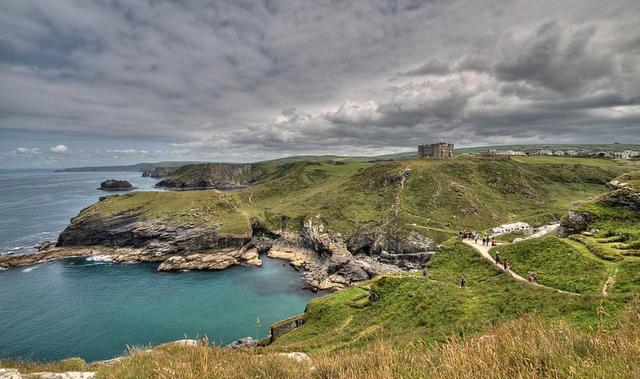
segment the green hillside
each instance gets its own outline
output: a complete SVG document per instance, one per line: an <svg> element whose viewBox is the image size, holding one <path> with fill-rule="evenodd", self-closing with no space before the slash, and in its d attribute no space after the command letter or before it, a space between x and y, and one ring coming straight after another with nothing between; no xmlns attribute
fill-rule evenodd
<svg viewBox="0 0 640 379"><path fill-rule="evenodd" d="M524 241L504 246L498 246L492 249L491 253L494 257L496 252L500 252L500 257L509 261L511 269L525 278L531 270L536 273L538 280L541 284L571 292L599 294L607 280L609 272L613 270L608 263L591 254L588 250L575 245L572 241L560 239L553 237L547 237L542 239Z"/></svg>
<svg viewBox="0 0 640 379"><path fill-rule="evenodd" d="M389 339L398 343L419 338L428 341L442 340L452 335L461 336L479 331L501 320L508 320L531 313L554 319L564 319L585 328L594 327L600 321L595 311L600 303L599 297L578 297L561 294L553 290L532 288L528 284L515 281L489 264L472 248L460 243L452 243L433 258L429 265L429 280L424 279L421 274L408 274L380 277L370 282L313 300L308 304L305 325L277 339L271 348L282 350L300 351L329 350L360 347L373 343L380 338ZM353 306L353 301L365 292L361 287L368 287L379 295L379 300L362 308ZM465 287L461 288L458 281L462 275L466 281Z"/></svg>
<svg viewBox="0 0 640 379"><path fill-rule="evenodd" d="M640 257L636 256L640 221L636 188L608 189L606 183L615 178L635 183L638 162L550 157L521 157L514 159L469 158L337 163L333 161L266 163L252 185L232 192L208 191L145 192L107 197L82 211L78 217L87 218L121 214L179 224L220 223L223 233L250 234L250 218L256 218L272 229L298 230L303 220L318 214L328 229L343 236L381 224L396 231L398 240L410 230L442 242L441 250L428 262L428 279L420 273L387 274L309 301L304 325L253 351L231 351L208 347L208 341L194 347L162 346L150 351L137 350L118 362L99 366L73 361L74 369L97 370L100 378L281 377L285 378L418 377L428 371L435 377L486 377L498 372L500 377L635 377L640 356L640 334L635 326L640 320ZM579 233L567 239L548 237L497 246L503 258L510 259L512 271L526 277L528 271L536 271L541 287L518 280L498 268L473 248L456 240L459 228L484 230L508 221L527 221L534 224L560 219L568 211L591 214L589 229L598 229L589 235ZM25 373L42 369L63 370L70 362L42 364L19 361L0 361L1 365L21 367ZM313 364L299 363L277 354L294 351L308 352Z"/></svg>
<svg viewBox="0 0 640 379"><path fill-rule="evenodd" d="M243 233L250 217L256 217L270 228L297 230L305 218L318 215L329 229L347 235L363 225L378 225L388 220L389 226L400 231L412 230L441 242L456 234L460 228L484 229L510 221L526 221L536 224L559 219L572 202L598 195L606 190L604 183L631 169L631 164L611 161L549 157L525 157L514 159L461 158L445 160L410 160L378 163L358 162L337 163L333 161L297 162L282 164L266 163L253 170L255 181L250 187L222 194L215 191L191 191L167 192L162 194L140 193L109 198L86 209L81 215L110 213L133 209L144 217L156 217L181 220L190 217L192 222L217 222L234 224L227 229ZM193 175L200 165L183 167L183 173ZM245 217L247 223L237 222L236 217Z"/></svg>

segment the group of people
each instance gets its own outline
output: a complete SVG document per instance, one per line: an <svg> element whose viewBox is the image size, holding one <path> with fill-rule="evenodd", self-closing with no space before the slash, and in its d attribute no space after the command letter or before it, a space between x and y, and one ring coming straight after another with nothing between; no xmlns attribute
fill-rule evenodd
<svg viewBox="0 0 640 379"><path fill-rule="evenodd" d="M461 230L458 234L462 241L463 240L467 239L471 240L475 240L477 244L477 242L479 235L477 232L465 230Z"/></svg>
<svg viewBox="0 0 640 379"><path fill-rule="evenodd" d="M478 232L466 230L461 230L458 234L461 240L473 240L477 245L480 237ZM482 246L497 246L497 241L495 237L483 236L482 239Z"/></svg>
<svg viewBox="0 0 640 379"><path fill-rule="evenodd" d="M464 230L460 230L458 234L461 240L473 240L477 245L479 238L479 234L474 231ZM502 266L505 271L509 271L510 269L509 261L505 259L502 260L498 251L496 251L495 258L495 262L498 264L502 264ZM482 246L496 246L497 242L495 237L483 236L482 239ZM537 283L537 274L532 271L528 275L530 283ZM466 283L464 277L460 277L459 282L461 288L464 288ZM422 274L428 279L428 273L426 267Z"/></svg>
<svg viewBox="0 0 640 379"><path fill-rule="evenodd" d="M496 246L497 244L497 239L496 241L495 237L489 237L487 236L482 238L482 242L483 246ZM476 242L477 244L477 239Z"/></svg>

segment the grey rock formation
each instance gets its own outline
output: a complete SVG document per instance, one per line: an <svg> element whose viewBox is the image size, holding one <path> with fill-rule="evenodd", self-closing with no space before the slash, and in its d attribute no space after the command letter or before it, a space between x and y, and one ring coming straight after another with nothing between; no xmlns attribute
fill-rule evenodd
<svg viewBox="0 0 640 379"><path fill-rule="evenodd" d="M175 189L180 189L199 188L204 189L208 188L221 189L230 189L246 187L250 183L253 165L249 164L202 164L198 165L190 165L182 167L179 171L156 184L157 187L161 187Z"/></svg>
<svg viewBox="0 0 640 379"><path fill-rule="evenodd" d="M636 191L632 188L623 188L614 191L605 195L597 201L602 204L613 207L620 207L628 209L635 211L640 211L640 193Z"/></svg>
<svg viewBox="0 0 640 379"><path fill-rule="evenodd" d="M129 182L125 180L121 180L109 179L110 180L103 181L98 189L106 191L124 191L134 189L134 187Z"/></svg>
<svg viewBox="0 0 640 379"><path fill-rule="evenodd" d="M160 166L148 170L144 170L142 174L143 177L158 178L163 178L172 175L177 171L180 166Z"/></svg>
<svg viewBox="0 0 640 379"><path fill-rule="evenodd" d="M251 337L246 337L234 341L226 345L225 344L225 348L236 349L251 349L256 347L259 345L259 341L254 339Z"/></svg>
<svg viewBox="0 0 640 379"><path fill-rule="evenodd" d="M596 217L590 213L584 212L569 211L566 215L561 218L561 223L556 233L558 237L565 238L572 234L577 234L587 230L588 226L594 221L595 221Z"/></svg>

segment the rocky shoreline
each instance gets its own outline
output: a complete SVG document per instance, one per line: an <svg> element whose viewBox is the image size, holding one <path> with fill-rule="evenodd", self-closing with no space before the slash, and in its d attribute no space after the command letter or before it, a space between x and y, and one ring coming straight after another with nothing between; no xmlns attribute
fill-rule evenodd
<svg viewBox="0 0 640 379"><path fill-rule="evenodd" d="M162 220L141 221L134 213L125 212L108 218L75 218L60 235L57 241L43 243L35 254L0 257L0 267L4 268L41 263L65 258L99 256L117 263L153 262L159 264L158 271L202 270L222 270L237 264L258 267L262 265L261 255L284 260L302 272L302 276L309 289L334 291L384 273L405 271L412 268L417 268L415 263L403 260L403 255L383 252L374 256L353 255L339 235L326 231L319 216L309 218L303 222L301 232L281 231L269 231L257 220L252 220L251 234L241 235L219 233L220 225L200 226L188 225L173 226Z"/></svg>

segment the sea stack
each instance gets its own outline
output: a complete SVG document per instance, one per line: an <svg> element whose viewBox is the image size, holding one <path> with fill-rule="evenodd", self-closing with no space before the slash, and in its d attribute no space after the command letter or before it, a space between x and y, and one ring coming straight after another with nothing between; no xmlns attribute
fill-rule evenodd
<svg viewBox="0 0 640 379"><path fill-rule="evenodd" d="M109 179L110 180L103 181L98 189L108 191L124 191L134 189L134 187L129 182L125 180L121 180Z"/></svg>

